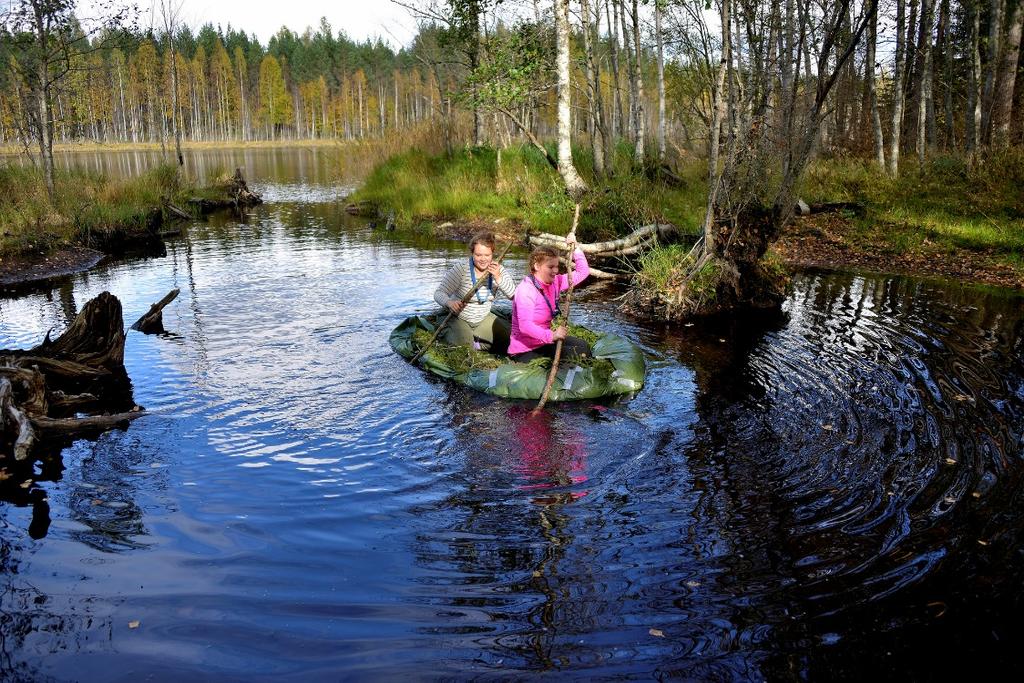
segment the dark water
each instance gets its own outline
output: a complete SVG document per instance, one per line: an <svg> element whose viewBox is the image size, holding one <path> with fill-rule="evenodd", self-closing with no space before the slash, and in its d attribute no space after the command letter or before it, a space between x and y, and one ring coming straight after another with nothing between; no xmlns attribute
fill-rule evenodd
<svg viewBox="0 0 1024 683"><path fill-rule="evenodd" d="M428 308L432 289L461 247L380 236L343 216L334 198L343 192L300 175L281 183L255 165L250 174L270 201L241 222L225 217L194 226L160 258L124 261L0 299L0 347L32 345L102 290L120 296L130 321L174 286L183 293L165 312L166 337L128 336L126 360L137 400L151 412L126 429L72 444L0 486L0 678L12 680L292 680L576 677L704 680L941 679L962 673L1019 676L1024 568L1022 553L1024 406L1021 297L895 278L810 273L800 276L781 316L671 329L632 322L615 311L614 291L597 285L580 292L580 321L637 338L649 352L649 382L636 398L607 405L561 404L532 419L527 404L494 400L425 375L389 351L386 335L406 314Z"/></svg>

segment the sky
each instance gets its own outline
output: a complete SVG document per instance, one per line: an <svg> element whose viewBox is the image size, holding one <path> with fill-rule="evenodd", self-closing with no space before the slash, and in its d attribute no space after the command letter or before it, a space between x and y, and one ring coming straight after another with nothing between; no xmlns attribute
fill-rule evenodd
<svg viewBox="0 0 1024 683"><path fill-rule="evenodd" d="M318 29L321 17L327 18L335 35L341 29L352 39L360 42L367 38L380 38L396 48L408 45L416 32L416 22L406 9L387 0L287 0L283 2L268 0L170 0L169 4L180 7L180 21L195 30L207 22L226 28L228 24L251 35L255 33L263 46L283 25L300 34L308 27ZM151 0L136 0L141 10L140 25L161 24L158 0L155 13L151 13ZM84 0L78 5L86 11L92 2Z"/></svg>

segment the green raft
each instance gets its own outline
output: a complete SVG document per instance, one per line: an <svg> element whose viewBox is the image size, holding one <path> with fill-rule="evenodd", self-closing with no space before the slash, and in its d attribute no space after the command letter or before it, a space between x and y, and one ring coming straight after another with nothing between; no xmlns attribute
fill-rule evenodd
<svg viewBox="0 0 1024 683"><path fill-rule="evenodd" d="M591 344L594 358L583 364L561 361L548 401L569 401L635 393L642 388L646 370L643 354L639 347L622 337L614 334L593 333L597 339ZM548 360L519 363L480 352L465 352L468 368L456 367L450 362L450 348L435 343L419 360L423 368L439 376L460 382L474 389L502 398L538 400L543 392L550 366ZM432 334L438 321L435 317L413 316L406 319L391 333L389 341L393 349L406 359L412 358L420 348L424 334ZM489 361L485 363L475 363L472 357Z"/></svg>

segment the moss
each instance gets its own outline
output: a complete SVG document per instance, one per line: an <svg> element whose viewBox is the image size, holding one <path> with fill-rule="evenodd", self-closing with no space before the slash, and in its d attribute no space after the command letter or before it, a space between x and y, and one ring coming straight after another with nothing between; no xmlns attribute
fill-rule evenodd
<svg viewBox="0 0 1024 683"><path fill-rule="evenodd" d="M506 357L496 356L486 352L477 350L469 346L453 346L437 341L430 348L427 354L437 361L451 368L459 374L478 369L490 370L512 361ZM586 358L577 360L575 364L593 369L600 377L608 378L614 370L614 365L607 359ZM581 338L592 346L601 336L586 328L569 323L569 335ZM417 348L421 348L430 341L431 333L418 328L411 337ZM532 367L549 368L552 360L548 358L538 358L528 362Z"/></svg>
<svg viewBox="0 0 1024 683"><path fill-rule="evenodd" d="M476 369L493 369L508 361L500 357L481 351L477 350L470 346L453 346L437 341L432 345L427 353L440 362L452 368L460 373ZM413 340L419 349L429 342L431 334L425 330L419 329L413 333Z"/></svg>

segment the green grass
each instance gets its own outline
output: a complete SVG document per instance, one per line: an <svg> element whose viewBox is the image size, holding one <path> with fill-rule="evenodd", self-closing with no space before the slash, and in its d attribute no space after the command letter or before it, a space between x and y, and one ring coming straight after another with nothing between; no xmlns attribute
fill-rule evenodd
<svg viewBox="0 0 1024 683"><path fill-rule="evenodd" d="M350 198L354 201L367 201L383 210L393 210L398 228L424 229L443 221L510 221L524 228L564 235L572 224L573 204L564 191L563 183L538 150L530 146L513 146L503 150L486 147L466 148L449 156L412 150L393 156L373 170L361 188ZM593 189L584 201L578 234L582 241L593 241L620 236L654 220L673 222L685 232L697 232L704 200L703 171L698 164L685 169L683 185L677 189L649 179L645 171L631 169L627 155L616 152L615 173L605 180L595 180L584 150L576 152L580 172Z"/></svg>
<svg viewBox="0 0 1024 683"><path fill-rule="evenodd" d="M1010 261L1019 260L1024 246L1024 151L1013 150L989 154L981 163L971 165L965 158L948 156L933 158L920 170L914 162L903 165L899 179L890 179L869 162L854 160L821 160L810 168L802 183L802 195L807 202L856 201L867 206L867 215L858 219L855 234L866 240L885 243L894 253L925 248L951 253L961 249L997 252Z"/></svg>
<svg viewBox="0 0 1024 683"><path fill-rule="evenodd" d="M867 247L887 253L956 254L965 250L995 254L997 260L1021 270L1024 261L1024 153L1020 150L988 154L981 163L973 164L958 156L935 157L920 170L913 159L903 165L899 179L891 179L868 161L853 159L823 159L812 164L803 178L799 195L809 203L851 201L865 205L865 216L848 215L849 227L845 229L854 249ZM367 200L384 210L394 210L398 227L428 231L442 221L475 222L508 221L519 229L565 234L571 224L573 204L564 191L562 181L537 150L529 146L515 146L500 152L488 147L463 149L449 156L412 150L391 157L375 169L353 199ZM656 171L633 166L631 146L622 142L614 149L612 171L605 179L595 179L588 149L574 150L575 165L592 189L584 200L578 234L581 241L589 242L614 238L655 220L672 222L686 234L695 235L700 231L706 199L706 163L695 159L675 169L683 182L676 188L658 180ZM640 286L656 291L669 291L678 286L688 248L671 246L647 252L638 262ZM772 261L763 264L769 276L785 278L783 264ZM690 284L690 291L700 290L700 281ZM706 274L709 283L715 280L715 273Z"/></svg>
<svg viewBox="0 0 1024 683"><path fill-rule="evenodd" d="M87 245L99 236L110 233L132 234L146 229L154 209L160 207L162 197L177 198L190 189L184 186L175 166L162 165L134 178L111 180L102 175L78 170L57 170L54 177L55 190L53 202L48 196L41 170L12 164L0 167L0 256L11 256L32 252L42 252L73 245Z"/></svg>

